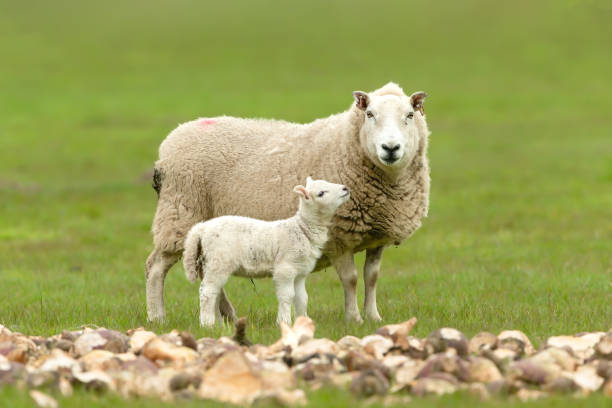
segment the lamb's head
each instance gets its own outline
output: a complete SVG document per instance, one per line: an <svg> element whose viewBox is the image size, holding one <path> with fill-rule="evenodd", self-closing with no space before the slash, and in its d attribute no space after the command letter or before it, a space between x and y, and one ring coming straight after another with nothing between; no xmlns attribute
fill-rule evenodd
<svg viewBox="0 0 612 408"><path fill-rule="evenodd" d="M324 180L313 180L308 176L305 188L301 185L295 186L293 191L297 193L300 197L300 205L299 210L302 215L309 219L317 218L321 221L330 221L337 208L349 200L350 196L350 191L346 186L339 184L331 183Z"/></svg>
<svg viewBox="0 0 612 408"><path fill-rule="evenodd" d="M419 149L422 139L427 137L426 124L425 126L423 103L426 96L425 92L415 92L408 98L396 84L389 84L379 90L369 94L361 91L353 92L356 108L361 114L359 115L360 127L359 133L360 143L365 153L371 161L387 172L395 172L412 162Z"/></svg>

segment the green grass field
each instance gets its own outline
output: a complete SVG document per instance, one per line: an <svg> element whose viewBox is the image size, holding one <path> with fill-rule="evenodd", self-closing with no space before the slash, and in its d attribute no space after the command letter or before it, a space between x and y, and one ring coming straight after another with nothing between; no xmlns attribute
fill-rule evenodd
<svg viewBox="0 0 612 408"><path fill-rule="evenodd" d="M197 286L188 284L179 265L172 269L166 282L167 323L158 326L146 323L143 264L152 246L149 230L156 203L149 176L159 143L177 124L201 116L227 115L276 118L304 122L348 108L353 90L372 90L392 79L407 91L426 90L432 176L431 213L415 236L385 253L378 289L378 307L386 323L419 317L415 335L424 336L436 328L449 325L472 335L483 330L521 329L537 344L550 335L612 328L612 96L611 7L608 1L408 1L206 2L180 0L173 2L0 2L0 323L23 333L48 335L89 323L121 330L141 326L160 332L179 327L200 336L227 334L231 329L204 330L198 327ZM318 336L368 335L378 324L344 325L342 287L333 269L309 277L309 313L316 322ZM249 334L256 342L272 342L279 334L275 326L276 302L271 281L232 280L226 287L239 315L249 315ZM152 401L126 402L111 396L94 397L79 394L62 405L151 406ZM313 407L354 404L346 393L313 394ZM466 396L416 401L414 406L466 405L475 402ZM0 390L0 405L29 405L28 398L15 390ZM586 401L603 406L609 402L597 397ZM558 407L560 399L535 404ZM511 406L511 402L493 402L491 406Z"/></svg>

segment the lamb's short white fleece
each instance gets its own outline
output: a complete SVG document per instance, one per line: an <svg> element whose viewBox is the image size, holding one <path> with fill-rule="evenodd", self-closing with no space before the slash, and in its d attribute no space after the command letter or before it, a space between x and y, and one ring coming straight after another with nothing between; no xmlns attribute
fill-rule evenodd
<svg viewBox="0 0 612 408"><path fill-rule="evenodd" d="M301 197L298 212L291 218L275 221L265 221L239 216L223 216L196 224L187 234L183 259L187 278L193 282L199 277L202 281L200 288L200 322L202 326L210 326L221 320L219 304L221 291L231 275L257 278L270 276L274 279L279 304L277 322L291 323L291 303L295 308L296 316L306 315L308 297L305 286L305 279L312 271L328 238L328 230L336 209L348 200L350 195L348 188L343 185L308 178L305 186L295 186L294 191Z"/></svg>

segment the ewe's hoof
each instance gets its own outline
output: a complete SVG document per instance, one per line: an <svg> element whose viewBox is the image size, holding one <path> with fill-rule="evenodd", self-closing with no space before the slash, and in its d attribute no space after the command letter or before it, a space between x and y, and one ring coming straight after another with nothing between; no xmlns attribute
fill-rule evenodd
<svg viewBox="0 0 612 408"><path fill-rule="evenodd" d="M347 315L346 318L346 322L349 323L363 324L364 322L363 318L359 315Z"/></svg>
<svg viewBox="0 0 612 408"><path fill-rule="evenodd" d="M382 320L381 316L377 313L375 314L368 314L366 315L366 319L373 322L381 322Z"/></svg>
<svg viewBox="0 0 612 408"><path fill-rule="evenodd" d="M223 315L222 313L222 317L223 321L229 324L234 324L236 323L238 319L236 315L235 314L227 315Z"/></svg>

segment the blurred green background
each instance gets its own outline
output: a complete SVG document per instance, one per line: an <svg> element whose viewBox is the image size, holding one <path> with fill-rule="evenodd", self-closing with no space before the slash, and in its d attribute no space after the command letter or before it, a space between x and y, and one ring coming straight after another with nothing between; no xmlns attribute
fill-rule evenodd
<svg viewBox="0 0 612 408"><path fill-rule="evenodd" d="M89 323L121 330L143 325L159 332L175 327L191 330L199 336L229 333L231 329L202 330L197 325L197 287L188 284L179 265L170 272L166 286L167 324L158 326L145 323L144 261L152 247L149 229L157 200L149 179L159 143L178 124L200 116L226 115L275 118L304 122L349 108L353 90L374 90L389 81L397 82L408 92L426 90L432 176L431 213L417 233L398 248L387 250L379 282L379 309L386 323L419 317L415 333L422 336L441 326L453 326L470 335L482 330L523 329L537 344L549 335L611 329L612 323L612 56L612 4L608 1L407 1L209 2L183 0L110 2L44 1L0 2L0 324L31 334L50 334ZM310 311L320 336L365 335L378 325L344 325L342 287L333 269L309 277ZM276 301L271 283L234 279L227 289L240 315L249 315L252 340L268 343L278 336L274 324Z"/></svg>

